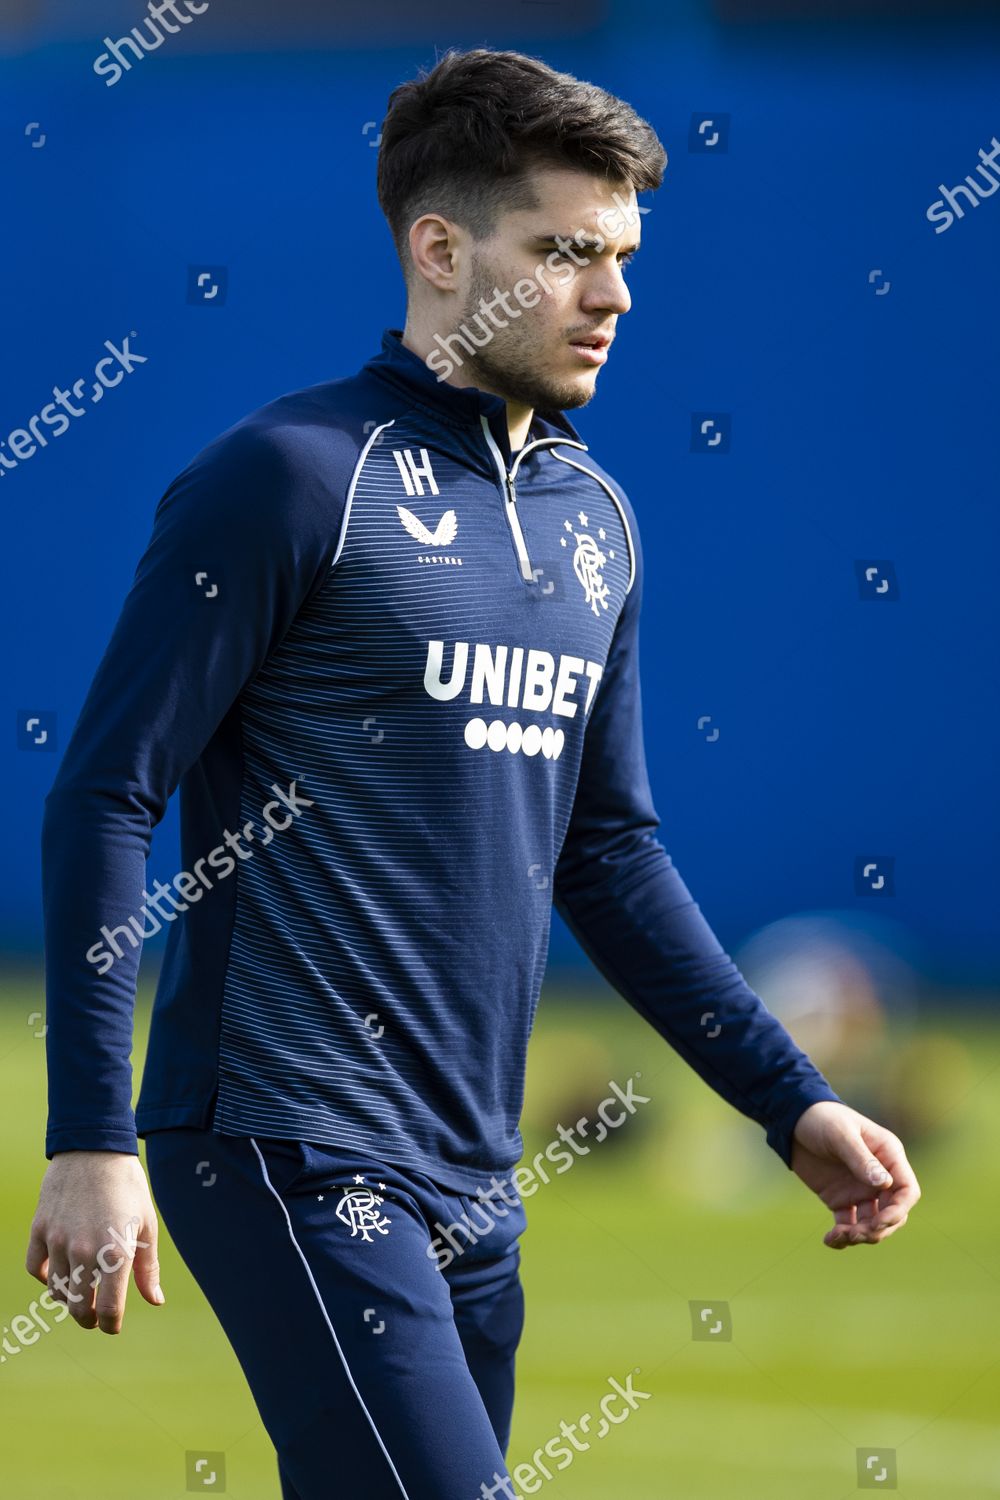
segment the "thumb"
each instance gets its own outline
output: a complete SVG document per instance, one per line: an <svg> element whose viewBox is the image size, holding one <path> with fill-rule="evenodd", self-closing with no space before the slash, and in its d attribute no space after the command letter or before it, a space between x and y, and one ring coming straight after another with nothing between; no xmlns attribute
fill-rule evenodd
<svg viewBox="0 0 1000 1500"><path fill-rule="evenodd" d="M840 1157L856 1178L877 1191L891 1186L892 1176L868 1147L860 1132L844 1136L841 1142Z"/></svg>
<svg viewBox="0 0 1000 1500"><path fill-rule="evenodd" d="M137 1248L133 1263L133 1274L136 1286L144 1299L154 1305L162 1305L166 1300L159 1283L160 1271L157 1253L157 1235L155 1225L151 1230L151 1239L146 1246Z"/></svg>

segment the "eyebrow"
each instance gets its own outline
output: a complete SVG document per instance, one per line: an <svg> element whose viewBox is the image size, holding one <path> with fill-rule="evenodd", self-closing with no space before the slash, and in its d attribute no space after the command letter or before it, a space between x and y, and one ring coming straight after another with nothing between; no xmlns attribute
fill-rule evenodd
<svg viewBox="0 0 1000 1500"><path fill-rule="evenodd" d="M609 243L606 239L602 241L595 237L585 236L579 239L572 235L565 234L561 232L546 234L539 234L533 237L539 244L548 243L558 244L558 238L567 241L576 248L582 250L601 248ZM641 241L635 241L629 245L621 246L618 253L628 252L636 254L641 247Z"/></svg>

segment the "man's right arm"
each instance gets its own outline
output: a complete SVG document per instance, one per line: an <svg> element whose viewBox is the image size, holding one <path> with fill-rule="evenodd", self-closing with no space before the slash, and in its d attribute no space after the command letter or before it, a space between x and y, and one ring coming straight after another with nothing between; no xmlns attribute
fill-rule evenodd
<svg viewBox="0 0 1000 1500"><path fill-rule="evenodd" d="M141 946L124 940L110 965L101 932L142 922L146 864L152 833L181 777L195 763L243 688L286 632L305 600L328 574L341 518L318 470L293 462L280 438L242 424L207 447L170 486L158 504L151 537L45 803L42 840L49 1100L46 1154L52 1159L33 1228L27 1269L43 1280L53 1244L62 1260L70 1239L92 1255L107 1238L107 1224L88 1229L86 1184L94 1183L102 1219L114 1211L111 1176L124 1183L120 1216L145 1218L137 1156L131 1062L135 989Z"/></svg>

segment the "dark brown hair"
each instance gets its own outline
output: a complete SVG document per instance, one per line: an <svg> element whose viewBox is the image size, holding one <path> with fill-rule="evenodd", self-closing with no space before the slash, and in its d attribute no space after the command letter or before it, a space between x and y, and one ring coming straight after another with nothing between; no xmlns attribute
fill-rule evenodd
<svg viewBox="0 0 1000 1500"><path fill-rule="evenodd" d="M440 212L481 240L494 232L498 216L505 211L539 206L528 175L535 167L550 166L574 169L633 186L637 192L661 186L667 155L652 127L625 102L601 88L551 68L544 62L517 52L481 48L465 51L450 48L431 70L393 89L382 128L377 174L378 197L405 271L410 265L408 238L410 224L424 212Z"/></svg>

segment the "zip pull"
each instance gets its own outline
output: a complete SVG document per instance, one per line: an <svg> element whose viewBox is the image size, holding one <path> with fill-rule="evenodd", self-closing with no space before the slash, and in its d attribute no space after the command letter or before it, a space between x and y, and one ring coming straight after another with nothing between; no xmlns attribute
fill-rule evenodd
<svg viewBox="0 0 1000 1500"><path fill-rule="evenodd" d="M516 489L513 474L508 471L505 475L509 496L505 503L508 519L515 542L522 576L528 582L534 581L534 575L516 507Z"/></svg>
<svg viewBox="0 0 1000 1500"><path fill-rule="evenodd" d="M516 508L516 493L513 475L507 468L501 453L489 427L487 417L481 413L480 418L487 443L494 460L504 494L504 509L518 558L521 576L527 582L534 582L534 576Z"/></svg>

